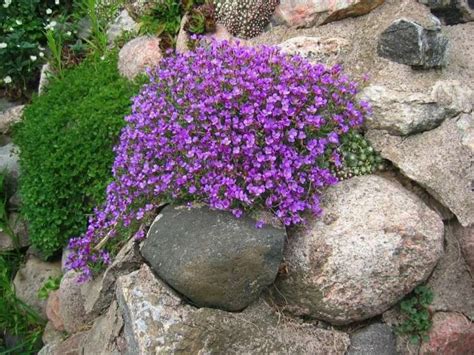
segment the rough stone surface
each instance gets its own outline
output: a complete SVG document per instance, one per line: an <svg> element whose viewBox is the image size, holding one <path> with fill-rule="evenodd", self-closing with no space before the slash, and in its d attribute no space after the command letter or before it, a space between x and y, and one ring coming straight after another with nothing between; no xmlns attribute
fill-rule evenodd
<svg viewBox="0 0 474 355"><path fill-rule="evenodd" d="M215 211L203 206L193 208L168 206L164 208L151 227L141 250L143 256L159 276L176 290L188 298L196 305L218 308L231 311L242 310L257 298L263 289L274 281L281 261L284 241L286 234L284 228L276 228L268 224L259 229L255 227L256 221L248 217L236 218L227 212Z"/></svg>
<svg viewBox="0 0 474 355"><path fill-rule="evenodd" d="M0 112L0 134L5 135L11 133L11 127L16 123L20 121L23 113L24 105L18 105L8 108L7 110Z"/></svg>
<svg viewBox="0 0 474 355"><path fill-rule="evenodd" d="M474 148L474 116L465 114L458 117L447 120L439 127L433 130L405 138L390 135L381 131L369 131L366 136L376 150L380 152L383 158L388 159L400 169L402 173L422 186L434 197L453 212L464 227L474 223L474 191L472 191L472 182L474 178L474 167L472 163Z"/></svg>
<svg viewBox="0 0 474 355"><path fill-rule="evenodd" d="M139 268L142 262L142 258L140 254L138 244L131 238L119 252L110 266L106 269L104 273L98 276L94 279L86 283L81 286L81 292L84 303L84 309L89 318L94 318L100 314L104 313L108 309L114 298L114 288L115 282L118 277L129 273Z"/></svg>
<svg viewBox="0 0 474 355"><path fill-rule="evenodd" d="M434 85L431 94L432 99L440 105L448 108L454 112L465 113L469 113L473 111L474 107L474 92L467 82L462 82L458 80L439 80Z"/></svg>
<svg viewBox="0 0 474 355"><path fill-rule="evenodd" d="M66 335L62 332L57 330L51 322L47 322L42 336L42 340L44 345L51 344L56 344L60 343L64 340L65 336Z"/></svg>
<svg viewBox="0 0 474 355"><path fill-rule="evenodd" d="M8 195L12 195L16 191L18 184L19 173L18 152L18 147L12 143L8 144L0 147L0 171L5 172L5 178L6 190Z"/></svg>
<svg viewBox="0 0 474 355"><path fill-rule="evenodd" d="M383 57L399 63L416 67L426 68L441 67L447 65L447 58L448 38L440 32L440 29L428 29L423 27L417 23L406 19L399 19L389 26L380 36L377 50L379 55Z"/></svg>
<svg viewBox="0 0 474 355"><path fill-rule="evenodd" d="M19 244L18 247L22 248L30 245L28 234L27 225L21 216L17 213L10 213L8 217L9 225L12 230L14 234L18 239ZM15 249L15 244L10 235L4 231L0 229L0 251L9 251Z"/></svg>
<svg viewBox="0 0 474 355"><path fill-rule="evenodd" d="M51 67L49 63L46 63L41 67L40 78L38 86L38 95L41 95L45 90L49 82L49 80L52 70L51 72Z"/></svg>
<svg viewBox="0 0 474 355"><path fill-rule="evenodd" d="M374 175L367 175L340 182L337 186L329 188L322 197L323 217L309 222L308 226L293 230L289 237L284 256L287 272L280 275L275 284L273 296L283 309L297 315L321 319L334 324L345 324L366 319L382 313L398 301L428 277L442 254L444 227L439 215L431 210L415 195L406 190L399 184Z"/></svg>
<svg viewBox="0 0 474 355"><path fill-rule="evenodd" d="M366 87L360 94L359 97L364 100L369 102L373 110L373 115L369 116L366 121L366 125L368 129L378 129L385 130L394 135L406 135L432 129L436 127L448 117L453 117L461 112L447 106L441 105L428 94L420 93L412 93L408 94L403 91L393 90L383 86L375 85Z"/></svg>
<svg viewBox="0 0 474 355"><path fill-rule="evenodd" d="M454 231L460 243L463 255L466 262L469 268L471 275L474 276L474 226L469 227L465 228L459 225L457 225Z"/></svg>
<svg viewBox="0 0 474 355"><path fill-rule="evenodd" d="M462 228L457 221L452 221L447 223L445 238L445 253L439 262L428 282L428 286L433 290L434 298L433 302L430 307L434 311L460 312L474 321L474 283L461 251L460 242L458 232Z"/></svg>
<svg viewBox="0 0 474 355"><path fill-rule="evenodd" d="M275 12L273 21L277 23L283 23L291 27L309 27L323 24L349 17L358 16L366 14L384 2L384 0L347 0L337 1L305 0L281 0Z"/></svg>
<svg viewBox="0 0 474 355"><path fill-rule="evenodd" d="M40 300L38 297L38 292L43 285L48 279L50 277L56 277L61 276L60 263L58 262L45 262L31 255L26 262L18 271L14 279L14 284L17 297L24 302L40 313L41 316L46 319L46 300Z"/></svg>
<svg viewBox="0 0 474 355"><path fill-rule="evenodd" d="M139 31L139 26L131 17L126 9L123 9L120 13L110 25L107 31L107 35L108 41L112 43L119 37L123 34L127 32L135 33Z"/></svg>
<svg viewBox="0 0 474 355"><path fill-rule="evenodd" d="M325 38L301 36L292 38L278 45L281 51L290 55L299 55L314 63L323 63L329 66L339 63L341 58L347 50L348 46L347 40L337 37Z"/></svg>
<svg viewBox="0 0 474 355"><path fill-rule="evenodd" d="M352 78L361 81L368 77L371 85L380 85L408 93L430 92L435 82L439 80L459 80L462 84L474 82L474 43L474 22L452 26L443 26L442 31L449 39L449 49L447 53L447 60L449 65L441 70L415 70L411 67L388 60L377 55L378 36L398 18L408 18L428 28L434 27L429 8L415 0L386 0L383 4L364 16L345 19L341 21L332 22L322 26L303 29L288 28L284 26L277 26L248 42L253 45L263 44L270 45L277 45L289 39L302 36L325 38L339 37L347 40L349 44L347 50L340 58L345 72Z"/></svg>
<svg viewBox="0 0 474 355"><path fill-rule="evenodd" d="M139 74L145 72L146 68L150 67L154 67L158 65L162 57L162 53L159 45L160 39L156 37L142 36L134 39L129 42L120 50L118 66L121 74L131 80L135 78Z"/></svg>
<svg viewBox="0 0 474 355"><path fill-rule="evenodd" d="M64 331L64 324L62 319L60 315L60 302L59 291L58 290L50 292L47 302L46 309L46 314L49 321L48 323L52 325L53 328L59 331Z"/></svg>
<svg viewBox="0 0 474 355"><path fill-rule="evenodd" d="M181 20L180 29L176 38L176 44L175 49L177 53L184 53L189 51L188 44L189 40L189 36L186 30L185 31L185 26L188 20L188 18L186 14Z"/></svg>
<svg viewBox="0 0 474 355"><path fill-rule="evenodd" d="M278 317L266 303L260 301L240 313L231 313L219 310L206 308L197 309L184 303L176 294L155 277L148 266L144 265L140 270L119 278L117 282L117 299L124 318L124 333L127 343L128 353L135 354L159 353L208 354L270 354L275 353L296 354L300 353L321 354L344 354L349 344L349 337L344 333L332 330L323 330L311 325L298 324L284 320L279 321Z"/></svg>
<svg viewBox="0 0 474 355"><path fill-rule="evenodd" d="M81 345L87 335L87 332L80 332L72 335L61 343L51 343L46 345L39 351L38 355L82 355L81 350Z"/></svg>
<svg viewBox="0 0 474 355"><path fill-rule="evenodd" d="M396 338L391 327L385 324L375 323L358 331L351 335L351 345L346 355L397 355L398 353L396 349Z"/></svg>
<svg viewBox="0 0 474 355"><path fill-rule="evenodd" d="M120 347L120 335L123 328L123 320L116 302L114 300L106 314L96 319L90 331L88 332L81 345L81 354L122 354L125 352Z"/></svg>
<svg viewBox="0 0 474 355"><path fill-rule="evenodd" d="M81 286L76 282L79 276L77 272L69 271L63 277L60 284L59 293L60 305L59 310L59 314L64 324L64 329L70 334L83 330L92 319L90 319L85 311L84 304L85 302L81 293Z"/></svg>
<svg viewBox="0 0 474 355"><path fill-rule="evenodd" d="M474 2L471 0L419 0L419 2L424 4L430 7L435 15L441 18L445 24L450 25L466 22L474 20Z"/></svg>
<svg viewBox="0 0 474 355"><path fill-rule="evenodd" d="M447 355L472 354L474 347L474 324L461 314L457 313L436 313L433 318L433 325L429 335L430 340L422 345L420 353L426 355L431 355L440 354Z"/></svg>

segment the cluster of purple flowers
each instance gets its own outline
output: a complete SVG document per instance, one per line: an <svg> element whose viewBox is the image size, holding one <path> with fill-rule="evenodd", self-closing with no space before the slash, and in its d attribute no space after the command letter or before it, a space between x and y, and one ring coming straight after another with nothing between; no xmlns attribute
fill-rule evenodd
<svg viewBox="0 0 474 355"><path fill-rule="evenodd" d="M251 48L222 42L212 42L189 53L164 58L158 68L149 72L150 82L134 100L132 114L126 118L128 125L122 132L119 145L115 148L116 158L113 169L114 181L108 186L106 203L90 220L87 232L81 237L72 239L69 246L73 251L69 259L69 268L80 270L87 279L90 275L89 264L110 259L107 252L93 249L103 237L113 237L116 228L129 226L133 223L141 220L163 200L178 199L204 202L216 209L229 210L238 218L249 208L265 208L271 211L286 225L303 223L302 212L309 210L316 215L321 212L318 195L323 187L337 183L337 178L320 162L330 160L337 165L340 159L335 149L342 135L361 125L368 110L367 104L355 101L357 87L342 72L340 67L327 68L322 65L314 65L297 56L289 57L270 47ZM142 238L144 234L141 228L135 237Z"/></svg>

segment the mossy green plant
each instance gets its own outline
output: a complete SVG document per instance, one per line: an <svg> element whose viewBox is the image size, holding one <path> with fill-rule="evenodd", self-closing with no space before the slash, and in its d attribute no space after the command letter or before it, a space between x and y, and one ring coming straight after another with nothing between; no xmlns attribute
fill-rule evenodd
<svg viewBox="0 0 474 355"><path fill-rule="evenodd" d="M411 342L416 344L429 339L428 333L432 326L432 319L429 307L433 300L433 293L431 289L425 286L418 286L411 294L400 303L400 310L405 319L396 329L396 332L400 335L408 336Z"/></svg>
<svg viewBox="0 0 474 355"><path fill-rule="evenodd" d="M23 202L21 211L28 223L31 243L47 258L64 247L70 237L79 235L85 230L88 214L92 213L93 206L100 205L105 195L105 188L111 179L111 168L113 160L113 147L118 140L120 130L125 125L124 116L130 112L131 99L138 91L140 83L132 83L121 77L117 69L117 53L113 53L102 60L98 58L90 58L75 68L65 71L63 79L56 79L48 86L45 94L36 98L25 110L23 119L15 128L14 141L20 149L20 194Z"/></svg>

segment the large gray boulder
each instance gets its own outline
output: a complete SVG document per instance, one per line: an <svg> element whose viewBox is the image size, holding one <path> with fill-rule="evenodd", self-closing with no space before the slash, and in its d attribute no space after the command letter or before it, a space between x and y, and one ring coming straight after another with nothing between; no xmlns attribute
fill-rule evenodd
<svg viewBox="0 0 474 355"><path fill-rule="evenodd" d="M366 125L368 129L374 129L385 130L391 134L396 135L405 135L417 133L438 127L445 119L453 117L463 112L467 113L471 111L474 103L474 92L468 86L457 81L437 81L434 86L431 93L423 93L423 92L411 93L398 89L391 89L384 86L375 85L371 85L365 88L359 95L360 98L370 103L374 113L366 119Z"/></svg>
<svg viewBox="0 0 474 355"><path fill-rule="evenodd" d="M57 277L61 276L60 262L45 262L34 256L29 256L26 262L18 271L14 279L14 284L17 297L35 310L46 320L46 305L47 301L39 299L38 292L42 287L49 277Z"/></svg>
<svg viewBox="0 0 474 355"><path fill-rule="evenodd" d="M256 228L256 221L248 217L236 218L228 212L215 211L203 206L198 206L192 208L167 206L157 217L151 227L141 250L143 256L155 271L163 280L198 306L212 307L232 311L241 310L257 299L263 289L274 282L281 261L284 241L286 234L285 229L267 224L262 228Z"/></svg>
<svg viewBox="0 0 474 355"><path fill-rule="evenodd" d="M402 18L395 21L385 30L384 30L380 36L377 49L379 56L389 59L395 62L421 68L445 67L447 58L448 38L441 33L440 28L425 28L417 23L407 19Z"/></svg>
<svg viewBox="0 0 474 355"><path fill-rule="evenodd" d="M366 136L372 145L384 158L389 160L400 169L402 173L422 186L434 197L456 215L461 224L465 227L474 224L474 193L472 189L472 182L474 178L474 167L472 163L474 154L474 116L465 114L458 117L446 120L439 128L416 135L407 137L394 136L382 131L369 131Z"/></svg>
<svg viewBox="0 0 474 355"><path fill-rule="evenodd" d="M420 283L427 279L442 254L444 227L439 215L430 209L420 198L406 190L399 184L378 176L368 175L344 181L326 191L322 197L323 217L309 221L307 226L294 230L289 236L284 256L287 272L278 278L272 291L273 297L280 306L294 314L324 320L337 325L360 321L380 314L396 303Z"/></svg>
<svg viewBox="0 0 474 355"><path fill-rule="evenodd" d="M205 308L197 309L185 303L169 288L155 277L148 265L143 265L141 269L130 274L120 277L117 282L117 297L119 308L123 315L127 353L136 354L253 354L344 354L349 344L349 337L340 331L320 329L310 324L302 324L279 318L277 314L264 302L260 301L240 313L232 313L214 309Z"/></svg>

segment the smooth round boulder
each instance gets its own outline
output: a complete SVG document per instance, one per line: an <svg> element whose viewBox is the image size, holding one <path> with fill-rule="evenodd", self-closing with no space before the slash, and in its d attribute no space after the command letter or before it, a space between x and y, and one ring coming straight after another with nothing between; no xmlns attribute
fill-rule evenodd
<svg viewBox="0 0 474 355"><path fill-rule="evenodd" d="M240 311L256 300L264 288L274 282L281 262L286 232L284 228L267 224L260 228L256 228L256 221L249 217L236 218L229 212L212 210L204 206L184 207L166 206L153 222L141 249L142 255L159 277L197 306L215 308L230 311Z"/></svg>
<svg viewBox="0 0 474 355"><path fill-rule="evenodd" d="M119 55L118 66L120 74L129 79L132 80L138 75L145 72L148 67L152 68L158 65L163 56L160 46L160 40L158 37L148 36L142 36L134 39L129 42L120 50Z"/></svg>
<svg viewBox="0 0 474 355"><path fill-rule="evenodd" d="M336 325L342 325L376 316L388 309L429 276L443 252L444 225L439 215L432 210L417 196L403 188L399 183L374 175L367 175L344 181L328 189L322 197L323 217L308 221L307 226L296 229L290 233L284 256L286 272L277 279L272 295L282 308L294 314L324 320Z"/></svg>

